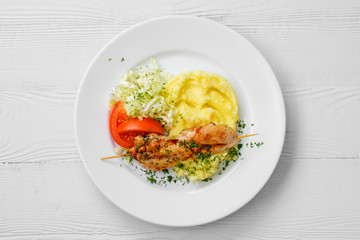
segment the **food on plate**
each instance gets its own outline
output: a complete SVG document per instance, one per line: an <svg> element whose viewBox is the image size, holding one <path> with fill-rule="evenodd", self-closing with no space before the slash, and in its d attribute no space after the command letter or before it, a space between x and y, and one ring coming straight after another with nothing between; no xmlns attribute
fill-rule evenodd
<svg viewBox="0 0 360 240"><path fill-rule="evenodd" d="M170 131L170 137L175 137L184 129L186 129L207 124L211 122L218 124L224 124L235 129L236 122L238 119L238 105L236 96L229 82L218 74L199 71L189 71L177 75L172 78L166 83L164 92L169 102L174 103L176 111L173 118L173 125Z"/></svg>
<svg viewBox="0 0 360 240"><path fill-rule="evenodd" d="M117 101L112 107L109 116L109 127L111 135L115 142L122 147L127 148L131 148L134 144L134 140L135 136L144 134L149 133L153 133L164 134L164 130L161 124L157 121L150 118L141 118L143 119L135 118L130 118L127 114L122 101Z"/></svg>
<svg viewBox="0 0 360 240"><path fill-rule="evenodd" d="M155 59L151 58L151 64L149 65L137 67L120 76L119 84L114 88L111 95L110 106L111 106L120 100L124 103L124 108L128 116L132 118L138 118L148 117L159 121L166 129L170 129L173 121L173 113L174 105L167 101L162 94L161 94L167 81L171 78L171 74L161 70L160 69Z"/></svg>
<svg viewBox="0 0 360 240"><path fill-rule="evenodd" d="M145 137L140 135L135 138L135 144L128 152L145 168L156 171L163 170L172 166L176 163L186 160L191 157L195 159L201 157L219 153L227 150L236 145L240 141L235 130L225 125L216 125L213 123L210 124L182 131L177 139L172 139L166 136L162 136L157 134L150 134Z"/></svg>
<svg viewBox="0 0 360 240"><path fill-rule="evenodd" d="M234 130L238 117L238 105L235 93L229 82L224 78L217 74L200 71L189 71L180 74L170 79L165 86L165 91L167 99L171 102L175 104L176 111L174 112L173 125L169 133L170 137L177 137L182 130L199 126L205 125L211 122L218 124L224 124ZM186 161L181 162L173 167L178 176L188 176L192 181L205 179L216 173L219 163L223 160L232 160L236 158L235 151L224 151L224 152L216 154L200 159L195 159L191 157Z"/></svg>
<svg viewBox="0 0 360 240"><path fill-rule="evenodd" d="M228 126L223 124L217 125L213 123L210 123L206 125L183 130L181 131L177 138L180 141L184 141L193 142L196 144L207 145L211 145L222 144L235 146L234 145L239 142L238 136L235 130Z"/></svg>
<svg viewBox="0 0 360 240"><path fill-rule="evenodd" d="M150 118L141 118L143 119L136 118L132 118L120 124L116 130L117 132L121 133L126 132L137 131L145 133L157 133L162 135L164 134L164 130L161 124L157 121Z"/></svg>
<svg viewBox="0 0 360 240"><path fill-rule="evenodd" d="M240 140L242 138L253 136L258 134L253 134L241 136L237 136L236 131L225 125L215 125L213 122L207 125L184 130L182 131L177 139L172 139L167 136L163 136L155 133L151 133L146 136L139 135L135 137L134 145L126 154L101 158L102 160L112 158L130 155L140 163L145 168L151 170L158 171L166 169L172 166L176 163L187 160L189 157L200 158L225 151L236 145Z"/></svg>
<svg viewBox="0 0 360 240"><path fill-rule="evenodd" d="M238 150L237 145L240 140L235 130L235 126L238 119L238 108L236 95L229 82L218 74L199 71L190 71L179 74L171 78L171 74L163 71L159 67L155 59L151 59L151 65L137 67L120 76L119 84L113 90L110 102L109 127L112 138L120 146L115 149L116 154L131 156L139 162L146 169L158 171L172 167L178 176L188 176L192 181L207 179L216 172L219 164L223 160L236 160Z"/></svg>

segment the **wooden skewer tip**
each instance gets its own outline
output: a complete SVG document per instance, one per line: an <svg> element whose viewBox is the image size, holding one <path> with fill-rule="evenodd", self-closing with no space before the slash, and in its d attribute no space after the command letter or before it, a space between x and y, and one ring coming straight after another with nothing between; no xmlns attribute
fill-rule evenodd
<svg viewBox="0 0 360 240"><path fill-rule="evenodd" d="M102 160L114 158L123 157L127 155L128 154L124 154L120 155L112 156L108 157L104 157L100 158Z"/></svg>
<svg viewBox="0 0 360 240"><path fill-rule="evenodd" d="M252 134L240 136L237 137L238 139L243 138L249 137L257 135L259 135L257 132L256 134Z"/></svg>

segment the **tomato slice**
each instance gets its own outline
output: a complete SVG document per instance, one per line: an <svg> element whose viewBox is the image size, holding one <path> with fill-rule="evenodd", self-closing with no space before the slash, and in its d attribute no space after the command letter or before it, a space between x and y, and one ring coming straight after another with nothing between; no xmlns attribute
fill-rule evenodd
<svg viewBox="0 0 360 240"><path fill-rule="evenodd" d="M164 134L164 130L161 124L157 121L153 119L149 118L142 118L141 120L138 118L131 118L126 121L122 122L116 129L116 132L121 133L136 131L142 133L158 133L163 135Z"/></svg>
<svg viewBox="0 0 360 240"><path fill-rule="evenodd" d="M109 127L111 135L115 142L119 145L125 148L131 148L134 144L134 140L135 136L140 134L134 132L128 133L130 132L124 133L119 133L115 130L119 125L130 118L127 114L125 109L124 106L123 102L119 101L114 104L114 105L111 110L109 116Z"/></svg>
<svg viewBox="0 0 360 240"><path fill-rule="evenodd" d="M134 146L134 140L136 136L140 135L144 135L147 133L155 133L164 134L164 130L161 124L157 121L150 118L144 118L141 120L138 118L130 118L127 114L122 101L117 101L112 108L109 115L109 127L111 135L115 142L119 145L125 148L130 148Z"/></svg>

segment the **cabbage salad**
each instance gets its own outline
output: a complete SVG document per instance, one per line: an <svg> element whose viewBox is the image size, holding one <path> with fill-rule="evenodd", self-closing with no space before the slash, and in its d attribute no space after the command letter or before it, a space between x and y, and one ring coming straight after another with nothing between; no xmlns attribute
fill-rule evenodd
<svg viewBox="0 0 360 240"><path fill-rule="evenodd" d="M120 100L124 102L124 106L129 116L133 118L139 117L140 119L143 117L148 117L159 121L167 132L172 127L173 119L174 106L166 100L162 94L162 92L167 81L171 78L171 74L160 69L157 62L154 58L150 58L151 65L141 66L131 70L124 74L120 75L119 84L113 89L110 104L110 108L116 101Z"/></svg>

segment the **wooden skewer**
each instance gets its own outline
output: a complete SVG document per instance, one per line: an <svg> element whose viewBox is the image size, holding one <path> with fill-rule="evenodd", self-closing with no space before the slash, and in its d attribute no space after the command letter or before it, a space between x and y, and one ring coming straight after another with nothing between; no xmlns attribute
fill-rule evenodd
<svg viewBox="0 0 360 240"><path fill-rule="evenodd" d="M107 157L102 157L101 160L109 159L114 158L123 157L129 155L127 154L121 154L123 155L119 155Z"/></svg>
<svg viewBox="0 0 360 240"><path fill-rule="evenodd" d="M120 154L122 155L118 155L107 157L102 157L101 160L116 158L121 157L127 156L129 154ZM254 134L252 134L240 136L236 137L239 138L237 139L244 138L252 136L258 135L258 133Z"/></svg>
<svg viewBox="0 0 360 240"><path fill-rule="evenodd" d="M258 135L258 133L254 134L252 134L240 136L236 137L239 139L248 137Z"/></svg>

